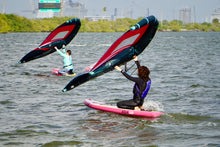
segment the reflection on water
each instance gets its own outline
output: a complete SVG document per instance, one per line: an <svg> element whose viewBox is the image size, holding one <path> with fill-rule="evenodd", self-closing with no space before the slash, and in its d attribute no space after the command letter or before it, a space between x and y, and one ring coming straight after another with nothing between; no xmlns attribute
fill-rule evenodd
<svg viewBox="0 0 220 147"><path fill-rule="evenodd" d="M157 123L157 121L148 120L128 117L116 114L106 113L99 111L100 116L95 116L98 114L90 114L89 118L94 118L92 119L86 119L82 122L82 131L86 132L86 136L89 138L100 138L101 142L101 144L104 144L108 146L115 143L119 145L129 146L132 145L136 145L140 144L151 143L160 138L160 134L157 130L150 126L154 123ZM109 120L108 117L112 117ZM130 143L133 142L132 144Z"/></svg>

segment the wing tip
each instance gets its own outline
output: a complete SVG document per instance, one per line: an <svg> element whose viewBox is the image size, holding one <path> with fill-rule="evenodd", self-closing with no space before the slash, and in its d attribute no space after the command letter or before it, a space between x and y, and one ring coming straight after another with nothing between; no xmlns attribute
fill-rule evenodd
<svg viewBox="0 0 220 147"><path fill-rule="evenodd" d="M67 90L65 87L62 91L62 92L66 92Z"/></svg>

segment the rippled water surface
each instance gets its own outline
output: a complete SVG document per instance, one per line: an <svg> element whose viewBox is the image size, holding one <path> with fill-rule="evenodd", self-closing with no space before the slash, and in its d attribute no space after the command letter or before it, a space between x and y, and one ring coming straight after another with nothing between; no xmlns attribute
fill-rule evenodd
<svg viewBox="0 0 220 147"><path fill-rule="evenodd" d="M38 46L49 33L20 33L0 34L0 48L1 52L0 61L1 70L0 75L0 146L148 146L152 145L159 146L220 146L220 82L220 32L194 32L166 33L158 32L148 47L139 57L141 64L149 67L151 71L152 86L145 103L152 102L162 105L164 114L158 120L151 120L141 119L103 112L86 107L83 103L84 99L90 98L111 104L115 104L119 100L131 99L132 95L132 89L133 83L127 80L118 71L112 71L84 84L69 92L63 93L61 91L64 87L73 77L58 77L50 73L52 68L58 68L62 67L62 58L57 53L20 65L16 63L27 53ZM122 33L79 33L66 48L73 50L73 62L75 71L79 73L83 69L98 60L101 56L109 47Z"/></svg>

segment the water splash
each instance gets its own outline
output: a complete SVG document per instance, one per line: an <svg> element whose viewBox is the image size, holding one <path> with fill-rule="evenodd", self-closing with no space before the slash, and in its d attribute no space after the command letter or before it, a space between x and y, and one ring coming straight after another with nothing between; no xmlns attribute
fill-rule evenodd
<svg viewBox="0 0 220 147"><path fill-rule="evenodd" d="M156 101L149 100L145 101L145 103L143 105L143 107L146 109L144 110L153 111L158 111L163 112L164 111L163 106L160 102Z"/></svg>

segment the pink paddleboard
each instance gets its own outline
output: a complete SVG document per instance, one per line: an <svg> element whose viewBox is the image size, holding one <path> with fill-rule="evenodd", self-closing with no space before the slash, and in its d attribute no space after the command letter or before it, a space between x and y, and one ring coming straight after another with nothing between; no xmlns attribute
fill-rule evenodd
<svg viewBox="0 0 220 147"><path fill-rule="evenodd" d="M59 71L61 69L57 68L52 69L51 71L54 75L61 76L75 76L76 74L77 73L62 75L64 74L60 74Z"/></svg>
<svg viewBox="0 0 220 147"><path fill-rule="evenodd" d="M158 117L163 114L162 112L146 111L140 111L127 109L123 109L119 108L116 106L114 106L106 104L96 101L95 101L91 99L86 99L85 101L84 99L84 104L89 107L97 110L105 111L119 114L126 115L134 116L145 117L154 118Z"/></svg>
<svg viewBox="0 0 220 147"><path fill-rule="evenodd" d="M55 75L59 76L63 76L63 75L58 73L59 69L57 68L55 68L50 71Z"/></svg>

